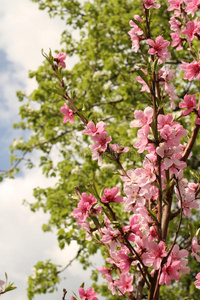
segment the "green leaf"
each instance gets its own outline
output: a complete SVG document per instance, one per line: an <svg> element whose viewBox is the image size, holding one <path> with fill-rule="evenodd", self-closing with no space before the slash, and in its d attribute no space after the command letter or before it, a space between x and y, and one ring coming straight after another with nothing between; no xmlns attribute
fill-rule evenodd
<svg viewBox="0 0 200 300"><path fill-rule="evenodd" d="M165 192L173 186L174 182L174 178L171 178L170 180L163 191L164 192Z"/></svg>
<svg viewBox="0 0 200 300"><path fill-rule="evenodd" d="M159 223L157 219L156 214L154 211L150 210L147 208L148 212L151 216L156 222L158 224Z"/></svg>
<svg viewBox="0 0 200 300"><path fill-rule="evenodd" d="M188 226L191 239L193 238L195 234L194 233L194 228L192 224L191 223L190 221L188 224Z"/></svg>
<svg viewBox="0 0 200 300"><path fill-rule="evenodd" d="M135 69L135 70L141 78L145 81L148 86L149 86L148 76L142 71L139 69Z"/></svg>

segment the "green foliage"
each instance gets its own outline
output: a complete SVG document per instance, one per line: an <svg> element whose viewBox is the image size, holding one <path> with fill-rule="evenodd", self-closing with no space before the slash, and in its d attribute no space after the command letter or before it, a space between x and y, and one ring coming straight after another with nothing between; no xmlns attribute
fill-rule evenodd
<svg viewBox="0 0 200 300"><path fill-rule="evenodd" d="M62 34L62 51L67 54L66 64L72 57L78 57L79 60L71 70L62 70L68 93L76 105L88 119L97 122L102 120L106 122L108 131L112 138L112 143L130 147L129 153L122 155L121 162L126 170L140 165L144 155L139 153L132 147L137 129L130 129L129 125L133 118L134 109L143 109L145 104L151 105L149 94L140 92L141 86L136 80L137 72L146 81L146 77L141 70L142 65L137 63L147 64L145 56L140 62L140 52L134 53L131 49L131 41L127 33L130 29L129 22L135 13L142 15L140 0L96 0L92 1L62 0L31 0L39 4L39 9L46 9L52 18L57 15L66 21L66 29ZM28 96L23 92L17 92L18 99L22 104L20 111L21 121L14 124L14 128L26 130L32 133L28 140L15 140L11 148L11 164L15 164L19 158L35 149L42 151L39 163L45 177L57 177L56 186L43 189L39 187L34 189L35 202L30 204L30 208L34 213L41 209L50 215L48 223L43 225L43 231L57 230L58 245L62 249L73 241L76 241L82 251L78 258L85 269L91 265L89 257L96 253L99 246L85 241L85 234L79 227L72 216L72 211L76 208L78 200L75 190L76 185L81 192L89 192L94 181L99 193L106 187L110 188L117 185L123 187L119 179L117 165L103 156L103 164L100 171L96 161L92 160L90 151L88 147L91 143L90 137L79 134L83 127L75 116L75 124L62 124L62 116L59 109L65 103L60 94L60 89L48 62L44 62L38 69L29 73L29 78L35 78L39 87ZM42 274L36 272L36 278L29 276L28 298L32 299L35 293L53 292L59 280L55 266L48 261L44 263L40 262L35 266L36 270L43 269ZM154 11L154 24L151 29L153 38L159 34L168 39L170 30L168 20L170 14L167 10L167 1L163 0L161 9ZM191 176L190 170L198 170L200 165L199 144L200 139L198 136L197 145L193 151L186 174L187 178L195 178L194 171ZM196 84L190 85L191 83L181 84L181 73L175 84L180 101L189 89L191 93L196 93ZM169 66L176 68L182 58L190 59L188 52L185 48L181 51L177 52L171 49L173 65ZM121 204L113 208L115 213L121 216L125 223L128 218L127 213L122 213ZM180 120L190 133L191 121L187 117ZM104 296L108 295L107 289L103 286L98 288ZM188 285L183 285L182 293L188 294ZM17 169L13 169L6 175L13 177ZM34 163L29 160L26 167L32 168ZM79 35L78 39L73 38L74 31ZM58 159L54 160L52 154L56 152ZM172 226L177 226L179 221L175 220ZM97 274L93 273L93 280L97 280ZM150 66L157 70L158 66L154 65ZM163 289L163 296L168 290ZM17 150L20 156L15 155Z"/></svg>
<svg viewBox="0 0 200 300"><path fill-rule="evenodd" d="M58 275L57 267L60 267L50 262L50 260L45 261L47 262L41 262L43 261L38 262L34 267L32 271L32 275L28 277L28 282L27 295L29 300L32 300L35 294L48 293L52 293L57 289L56 285L60 282L60 279Z"/></svg>

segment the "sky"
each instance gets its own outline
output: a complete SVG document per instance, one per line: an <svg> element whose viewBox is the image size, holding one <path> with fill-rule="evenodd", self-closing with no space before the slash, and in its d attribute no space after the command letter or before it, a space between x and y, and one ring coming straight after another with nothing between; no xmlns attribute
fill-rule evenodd
<svg viewBox="0 0 200 300"><path fill-rule="evenodd" d="M29 0L1 0L0 11L0 101L0 143L1 147L0 156L0 171L10 169L9 154L9 147L12 143L14 138L18 138L23 135L23 132L12 129L12 123L19 121L18 113L20 104L17 99L16 95L16 91L20 90L24 91L28 94L34 90L37 86L34 79L28 79L28 70L36 70L43 60L41 53L41 49L47 52L51 48L52 52L61 48L60 43L60 37L62 32L65 28L64 22L58 18L50 19L46 11L39 11L37 3L33 3ZM27 206L22 205L23 198L30 202L34 201L33 194L33 188L38 186L43 187L51 186L55 184L55 179L47 179L43 177L41 171L38 167L28 170L21 163L21 172L14 180L10 179L6 179L0 183L0 254L1 258L0 263L0 279L5 280L4 272L7 272L9 281L14 283L17 289L2 296L5 300L26 300L27 277L31 274L33 265L41 260L52 259L53 263L64 266L73 258L77 248L75 244L61 251L58 246L55 233L43 233L41 227L49 217L41 212L33 214ZM59 286L58 292L46 295L36 295L34 300L62 300L62 288L68 289L68 299L72 290L76 292L83 281L86 281L86 287L90 285L89 273L82 271L81 266L75 261L63 274L64 278ZM39 159L39 154L33 152L31 157L37 166ZM72 60L67 62L69 67L73 65L74 61Z"/></svg>

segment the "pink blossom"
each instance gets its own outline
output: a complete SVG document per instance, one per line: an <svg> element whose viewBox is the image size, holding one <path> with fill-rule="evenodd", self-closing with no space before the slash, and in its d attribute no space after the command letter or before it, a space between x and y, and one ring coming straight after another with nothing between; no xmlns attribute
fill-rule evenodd
<svg viewBox="0 0 200 300"><path fill-rule="evenodd" d="M117 253L119 260L119 267L122 271L123 269L123 273L128 273L130 269L132 259L128 256L129 252L130 251L126 251L126 249L122 249L117 252Z"/></svg>
<svg viewBox="0 0 200 300"><path fill-rule="evenodd" d="M197 117L195 120L195 124L200 126L200 118Z"/></svg>
<svg viewBox="0 0 200 300"><path fill-rule="evenodd" d="M109 270L107 268L103 267L99 267L98 269L98 273L99 272L104 275L108 274L109 272Z"/></svg>
<svg viewBox="0 0 200 300"><path fill-rule="evenodd" d="M95 136L93 136L93 139L96 143L93 145L91 145L89 146L92 151L95 151L100 148L103 152L105 152L107 148L107 144L113 139L110 137L106 137L106 133L102 132L104 133L101 133Z"/></svg>
<svg viewBox="0 0 200 300"><path fill-rule="evenodd" d="M158 36L156 39L156 42L155 42L151 39L147 39L148 44L153 48L148 49L150 50L147 52L151 55L156 55L156 57L160 59L161 62L164 62L165 59L171 57L171 53L169 52L167 52L167 48L170 44L170 42L166 40L164 40L162 36Z"/></svg>
<svg viewBox="0 0 200 300"><path fill-rule="evenodd" d="M175 70L169 68L169 67L168 65L166 69L163 73L162 71L162 76L161 74L160 78L163 79L165 84L168 83L174 79L175 71Z"/></svg>
<svg viewBox="0 0 200 300"><path fill-rule="evenodd" d="M108 283L108 289L111 291L112 295L115 295L116 291L115 284L114 286L114 281L111 274L109 274L111 273L107 274L106 273L105 278Z"/></svg>
<svg viewBox="0 0 200 300"><path fill-rule="evenodd" d="M182 261L182 258L187 257L188 257L188 251L184 249L182 249L180 250L179 246L176 244L175 244L171 253L172 260L178 260ZM185 260L184 259L184 264L185 262L186 261L187 263L187 260ZM183 273L181 270L179 271ZM187 266L186 268L188 268Z"/></svg>
<svg viewBox="0 0 200 300"><path fill-rule="evenodd" d="M167 10L169 11L176 10L180 10L180 7L183 2L183 0L168 0L168 1L170 5Z"/></svg>
<svg viewBox="0 0 200 300"><path fill-rule="evenodd" d="M196 96L195 94L191 95L187 95L187 93L184 97L184 102L179 103L179 108L188 108L184 111L181 111L181 113L184 117L185 116L192 112L196 107Z"/></svg>
<svg viewBox="0 0 200 300"><path fill-rule="evenodd" d="M195 78L200 80L200 62L194 61L190 63L182 62L182 65L180 65L180 68L185 71L185 73L183 77L185 79L189 79L187 80L191 81Z"/></svg>
<svg viewBox="0 0 200 300"><path fill-rule="evenodd" d="M176 153L180 151L179 148L167 145L166 143L163 143L161 146L156 148L156 153L163 159L164 169L167 170L174 164L177 166L181 165L180 164L180 162L175 155Z"/></svg>
<svg viewBox="0 0 200 300"><path fill-rule="evenodd" d="M66 58L66 54L64 54L64 53L60 51L58 55L55 55L54 59L56 62L58 67L59 63L61 66L61 67L66 68L66 65L64 61Z"/></svg>
<svg viewBox="0 0 200 300"><path fill-rule="evenodd" d="M175 47L177 46L176 50L180 50L182 46L182 40L178 33L176 32L174 33L172 33L170 34L173 41L171 45L171 47Z"/></svg>
<svg viewBox="0 0 200 300"><path fill-rule="evenodd" d="M101 202L106 203L115 202L119 202L119 203L123 202L123 197L121 196L117 196L118 192L119 194L119 189L118 187L114 187L110 189L105 189L104 192L105 197L103 197L101 198Z"/></svg>
<svg viewBox="0 0 200 300"><path fill-rule="evenodd" d="M130 217L130 221L129 225L124 226L123 228L123 232L133 233L138 236L142 237L143 236L141 231L140 230L140 225L138 223L138 217L137 215L133 215Z"/></svg>
<svg viewBox="0 0 200 300"><path fill-rule="evenodd" d="M138 15L134 15L134 19L140 22L142 22L142 20L140 16Z"/></svg>
<svg viewBox="0 0 200 300"><path fill-rule="evenodd" d="M138 130L137 135L139 140L133 145L136 148L138 148L138 153L142 153L145 149L147 144L148 144L148 135L150 130L149 125L145 125L140 129Z"/></svg>
<svg viewBox="0 0 200 300"><path fill-rule="evenodd" d="M158 239L158 235L154 226L151 226L150 229L150 234L148 239L151 241L152 240L156 239L157 240Z"/></svg>
<svg viewBox="0 0 200 300"><path fill-rule="evenodd" d="M127 292L133 292L131 291L135 290L135 284L132 284L133 279L133 275L132 275L128 273L124 274L126 273L122 273L120 274L120 278L119 280L115 280L114 285L118 287L118 295L122 295L126 293Z"/></svg>
<svg viewBox="0 0 200 300"><path fill-rule="evenodd" d="M106 244L110 243L110 246L111 252L115 251L115 245L117 244L119 247L119 242L117 240L118 236L119 238L120 233L118 229L115 230L103 228L102 230L101 228L101 230L103 234L102 239L101 238L102 243Z"/></svg>
<svg viewBox="0 0 200 300"><path fill-rule="evenodd" d="M180 142L180 138L186 136L187 134L187 130L184 129L182 125L181 125L176 122L173 122L175 123L171 126L167 124L161 129L159 130L160 132L161 137L165 140L169 147L170 146L179 146Z"/></svg>
<svg viewBox="0 0 200 300"><path fill-rule="evenodd" d="M129 23L130 26L134 28L131 29L130 35L133 33L138 35L142 35L143 33L143 32L139 26L135 23L133 22L135 21L130 20Z"/></svg>
<svg viewBox="0 0 200 300"><path fill-rule="evenodd" d="M79 294L81 299L93 300L97 300L99 299L95 297L97 294L98 293L94 291L94 288L90 287L85 291L84 288L80 287L79 290Z"/></svg>
<svg viewBox="0 0 200 300"><path fill-rule="evenodd" d="M197 209L199 208L199 204L197 202L195 198L195 194L194 192L189 190L190 189L185 189L184 193L182 193L182 205L184 214L188 217L191 215L191 209ZM181 209L181 200L179 200L179 203L178 204ZM177 195L178 199L180 199L180 195Z"/></svg>
<svg viewBox="0 0 200 300"><path fill-rule="evenodd" d="M75 218L79 218L80 221L85 221L85 219L89 216L89 212L92 206L97 202L96 198L92 195L91 194L89 195L86 193L82 193L81 195L81 199L78 204L78 208L73 210L73 217Z"/></svg>
<svg viewBox="0 0 200 300"><path fill-rule="evenodd" d="M156 180L155 169L152 163L147 159L145 159L143 163L143 168L138 168L136 169L136 173L138 178L137 182L140 187L142 187L150 183L155 181Z"/></svg>
<svg viewBox="0 0 200 300"><path fill-rule="evenodd" d="M134 116L136 120L132 121L130 124L131 127L141 127L145 125L148 125L152 123L153 111L154 110L150 107L146 107L148 108L145 108L144 112L141 110L135 110L134 112Z"/></svg>
<svg viewBox="0 0 200 300"><path fill-rule="evenodd" d="M167 254L165 250L166 245L165 244L163 241L160 241L159 244L156 243L152 241L149 241L148 249L147 250L148 252L143 255L143 261L146 266L152 266L152 263L155 270L157 270L159 269L161 265L162 259L163 258L167 256Z"/></svg>
<svg viewBox="0 0 200 300"><path fill-rule="evenodd" d="M191 247L192 251L191 256L194 256L199 263L200 261L200 256L196 253L199 253L200 251L200 244L199 246L198 241L196 237L195 236L192 240L192 249Z"/></svg>
<svg viewBox="0 0 200 300"><path fill-rule="evenodd" d="M136 53L139 49L139 45L140 39L141 38L137 37L143 34L143 31L141 29L134 21L130 20L129 24L132 28L133 27L128 33L130 35L132 43L132 47ZM142 22L142 19L137 15L133 17L137 20L141 22Z"/></svg>
<svg viewBox="0 0 200 300"><path fill-rule="evenodd" d="M102 164L102 157L103 151L102 151L99 149L98 149L92 152L92 160L98 160L98 165L101 166Z"/></svg>
<svg viewBox="0 0 200 300"><path fill-rule="evenodd" d="M188 21L187 24L187 28L186 28L183 30L182 31L183 34L187 35L189 40L192 41L195 35L195 34L199 33L200 27L199 21L197 21L197 17L194 21Z"/></svg>
<svg viewBox="0 0 200 300"><path fill-rule="evenodd" d="M139 41L140 43L140 38L134 33L133 32L131 29L128 33L131 37L132 44L132 48L136 54L138 51L140 46Z"/></svg>
<svg viewBox="0 0 200 300"><path fill-rule="evenodd" d="M194 283L196 288L199 289L200 289L200 274L199 272L195 278L197 279Z"/></svg>
<svg viewBox="0 0 200 300"><path fill-rule="evenodd" d="M74 113L69 107L66 103L63 104L65 105L60 108L60 112L64 115L65 115L63 119L63 123L65 123L69 121L70 123L74 123Z"/></svg>
<svg viewBox="0 0 200 300"><path fill-rule="evenodd" d="M167 261L167 262L162 269L162 271L159 282L160 286L162 284L170 285L171 284L171 280L174 280L179 281L180 277L181 276L179 272L178 272L180 268L180 261L174 261L169 257Z"/></svg>
<svg viewBox="0 0 200 300"><path fill-rule="evenodd" d="M183 258L188 256L188 251L184 249L182 249L180 250L178 245L176 244L175 244L171 253L170 256L171 257L173 261L180 261L180 267L179 272L183 273L184 274L188 273L190 272L190 268L187 266L186 266L188 262L188 260L187 259L183 259Z"/></svg>
<svg viewBox="0 0 200 300"><path fill-rule="evenodd" d="M90 121L87 125L87 128L89 129L84 129L82 132L82 133L87 135L96 136L98 134L103 133L107 133L107 131L105 131L106 125L103 121L101 121L95 126L94 122Z"/></svg>
<svg viewBox="0 0 200 300"><path fill-rule="evenodd" d="M164 82L163 88L166 93L170 96L170 100L173 99L173 100L177 100L178 98L175 92L175 89L173 83L169 83L174 79L175 70L170 69L168 65L165 71L160 70L160 77L159 79L161 84L163 84ZM176 107L172 107L173 109Z"/></svg>
<svg viewBox="0 0 200 300"><path fill-rule="evenodd" d="M153 4L158 0L142 0L144 3L146 9L150 9L151 7L156 9L160 8L160 5L158 4Z"/></svg>
<svg viewBox="0 0 200 300"><path fill-rule="evenodd" d="M6 283L2 280L0 280L0 295L4 292L3 285Z"/></svg>
<svg viewBox="0 0 200 300"><path fill-rule="evenodd" d="M180 37L182 24L178 19L177 21L177 18L173 16L173 17L170 18L169 24L171 25L170 28L171 30L178 33Z"/></svg>
<svg viewBox="0 0 200 300"><path fill-rule="evenodd" d="M185 10L187 13L192 15L193 17L194 15L194 11L195 13L196 9L197 11L200 5L200 0L185 0L185 1L187 5Z"/></svg>
<svg viewBox="0 0 200 300"><path fill-rule="evenodd" d="M129 151L129 147L126 147L120 146L117 144L110 144L110 146L118 155L123 153L127 153Z"/></svg>

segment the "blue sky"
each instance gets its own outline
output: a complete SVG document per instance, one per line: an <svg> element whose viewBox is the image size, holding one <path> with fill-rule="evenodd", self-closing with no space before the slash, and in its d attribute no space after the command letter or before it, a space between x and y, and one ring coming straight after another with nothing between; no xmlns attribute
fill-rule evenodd
<svg viewBox="0 0 200 300"><path fill-rule="evenodd" d="M18 112L20 104L17 99L16 95L16 91L21 90L25 91L29 94L37 87L34 79L28 79L28 71L37 69L43 60L41 53L42 48L47 51L50 47L53 51L60 48L60 37L61 33L65 28L64 22L58 19L50 19L47 13L43 11L39 11L37 5L28 0L1 0L0 13L0 102L0 143L1 147L0 156L0 170L5 170L10 168L9 157L9 147L12 143L13 139L17 139L25 133L12 129L12 124L19 120ZM52 233L43 233L41 227L48 217L41 212L34 214L30 212L29 208L22 205L23 199L27 199L29 202L34 201L33 194L33 188L38 186L43 187L51 186L55 184L55 179L47 179L42 176L41 171L38 167L28 171L21 163L21 171L15 180L9 179L5 179L0 185L0 202L1 206L0 213L0 251L1 255L0 272L0 279L4 280L4 272L8 273L9 281L14 282L18 289L3 296L7 300L27 300L26 292L27 276L30 275L32 267L40 260L52 259L52 262L64 266L72 259L77 248L75 244L61 252L57 244L56 235ZM82 271L80 266L76 261L72 266L67 269L63 275L67 279L63 279L56 294L44 295L39 295L35 296L35 300L62 300L62 288L68 289L68 299L72 289L76 292L81 283L85 280L87 288L89 281L89 274ZM39 153L33 152L31 158L37 165ZM67 63L73 65L73 60Z"/></svg>

